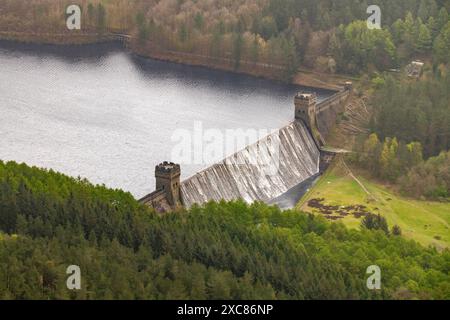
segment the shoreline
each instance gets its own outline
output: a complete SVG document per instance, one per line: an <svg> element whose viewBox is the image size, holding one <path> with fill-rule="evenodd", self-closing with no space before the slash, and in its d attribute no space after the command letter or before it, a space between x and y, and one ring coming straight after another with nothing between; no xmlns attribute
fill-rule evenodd
<svg viewBox="0 0 450 320"><path fill-rule="evenodd" d="M0 41L21 44L62 47L98 45L113 43L119 44L132 55L139 58L143 58L185 65L199 67L255 77L274 81L291 85L296 85L324 90L337 91L342 88L343 78L349 78L345 75L323 74L310 70L299 67L299 71L293 77L291 81L284 81L279 74L274 74L274 70L282 71L281 66L257 65L247 62L241 62L239 69L234 69L232 61L221 58L221 61L214 57L197 55L185 52L180 52L150 48L148 45L144 48L132 41L124 45L123 41L118 40L115 35L107 34L103 35L97 34L83 34L71 35L61 34L55 35L49 34L45 36L39 35L39 39L33 34L26 35L19 33L13 35L0 32Z"/></svg>

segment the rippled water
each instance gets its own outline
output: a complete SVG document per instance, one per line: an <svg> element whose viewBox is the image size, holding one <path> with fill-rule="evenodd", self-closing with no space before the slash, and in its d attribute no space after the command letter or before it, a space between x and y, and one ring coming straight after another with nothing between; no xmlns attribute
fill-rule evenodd
<svg viewBox="0 0 450 320"><path fill-rule="evenodd" d="M31 46L0 42L0 160L13 160L56 170L72 176L83 176L95 183L103 183L110 187L125 189L138 198L154 189L154 166L164 160L171 160L172 151L177 142L172 137L176 129L193 130L195 123L201 123L203 129L213 128L223 131L227 129L276 129L290 122L293 117L293 96L300 87L235 74L133 57L115 44L75 47ZM182 164L182 178L187 178L212 163ZM319 92L319 98L323 99L330 92Z"/></svg>

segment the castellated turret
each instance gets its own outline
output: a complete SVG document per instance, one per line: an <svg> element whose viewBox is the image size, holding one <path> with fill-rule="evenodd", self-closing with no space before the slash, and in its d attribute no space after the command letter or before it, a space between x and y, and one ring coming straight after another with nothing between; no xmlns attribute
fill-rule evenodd
<svg viewBox="0 0 450 320"><path fill-rule="evenodd" d="M310 131L311 131L314 126L315 120L315 110L317 99L316 93L303 93L301 92L296 95L294 99L295 107L295 119L299 119L303 121L306 125Z"/></svg>
<svg viewBox="0 0 450 320"><path fill-rule="evenodd" d="M180 165L170 162L165 161L155 167L156 190L161 190L165 192L166 198L168 202L171 206L175 207L181 204L180 193L180 173L181 175Z"/></svg>

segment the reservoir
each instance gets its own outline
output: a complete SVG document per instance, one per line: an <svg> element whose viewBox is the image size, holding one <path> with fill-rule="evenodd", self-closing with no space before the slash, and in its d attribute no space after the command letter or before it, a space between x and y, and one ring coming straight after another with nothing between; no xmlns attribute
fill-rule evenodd
<svg viewBox="0 0 450 320"><path fill-rule="evenodd" d="M131 192L137 199L154 190L154 166L165 160L174 161L173 152L179 142L175 139L181 132L194 134L200 126L203 133L212 130L217 133L238 129L270 132L286 125L294 119L293 97L297 91L310 89L237 74L146 59L134 56L124 50L117 44L65 47L26 45L0 41L0 159L4 161L12 160L55 170L74 177L84 177L94 183ZM186 179L220 159L211 160L181 163L182 179ZM318 95L318 101L325 99L331 92L314 90Z"/></svg>

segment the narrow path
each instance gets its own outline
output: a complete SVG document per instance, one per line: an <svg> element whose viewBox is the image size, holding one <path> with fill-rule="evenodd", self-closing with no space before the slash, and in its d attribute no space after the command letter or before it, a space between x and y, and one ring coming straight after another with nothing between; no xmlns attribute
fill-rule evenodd
<svg viewBox="0 0 450 320"><path fill-rule="evenodd" d="M321 147L320 150L325 152L329 152L337 154L340 154L353 153L353 151L341 148L337 148L324 145L326 146Z"/></svg>
<svg viewBox="0 0 450 320"><path fill-rule="evenodd" d="M345 162L345 161L342 156L341 158L342 164L343 164L345 168L348 172L348 173L360 186L367 194L375 198L369 191L362 183L353 173Z"/></svg>

